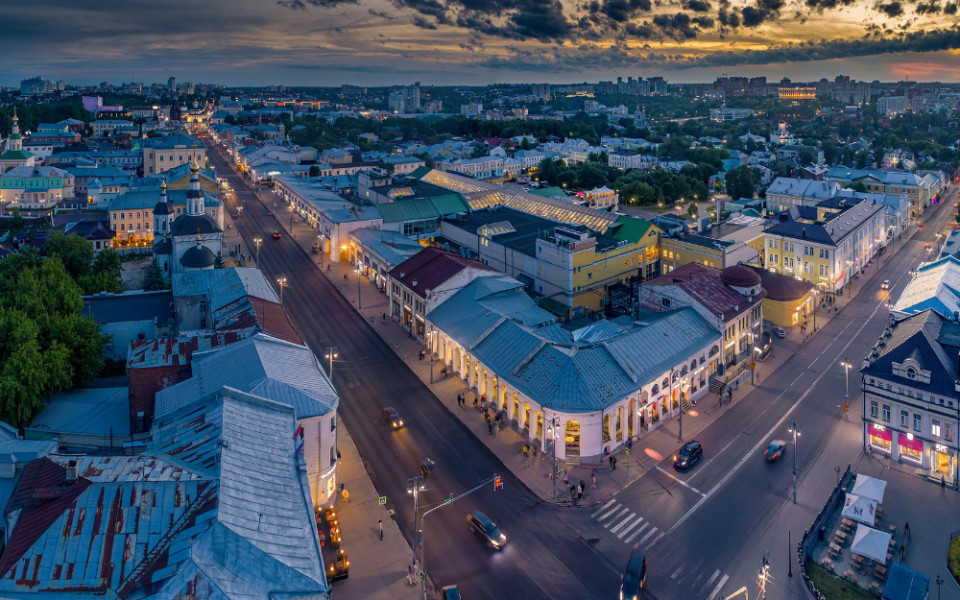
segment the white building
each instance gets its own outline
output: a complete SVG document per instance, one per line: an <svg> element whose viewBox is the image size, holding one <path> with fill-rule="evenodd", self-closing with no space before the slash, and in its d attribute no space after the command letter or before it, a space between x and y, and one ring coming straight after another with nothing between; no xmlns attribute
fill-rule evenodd
<svg viewBox="0 0 960 600"><path fill-rule="evenodd" d="M860 368L862 393L862 441L864 450L878 456L885 457L937 482L944 481L954 486L958 483L957 466L958 446L957 433L960 428L960 337L960 323L944 317L931 308L907 317L887 329Z"/></svg>

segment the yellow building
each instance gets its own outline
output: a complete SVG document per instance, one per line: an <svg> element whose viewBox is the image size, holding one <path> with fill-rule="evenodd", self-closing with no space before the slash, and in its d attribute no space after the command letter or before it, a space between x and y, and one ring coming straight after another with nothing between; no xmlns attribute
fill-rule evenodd
<svg viewBox="0 0 960 600"><path fill-rule="evenodd" d="M764 269L755 267L749 267L760 276L765 295L763 301L763 313L764 319L777 326L786 327L800 325L807 321L812 329L814 323L808 321L815 316L814 308L819 300L820 295L813 284Z"/></svg>
<svg viewBox="0 0 960 600"><path fill-rule="evenodd" d="M878 251L885 236L885 205L866 200L849 207L849 199L837 198L813 207L796 207L780 215L782 221L764 231L765 247L764 263L767 269L806 281L827 292L837 292L847 285L851 280Z"/></svg>
<svg viewBox="0 0 960 600"><path fill-rule="evenodd" d="M144 176L156 175L179 166L195 162L201 166L207 163L206 151L202 142L195 138L181 134L173 134L165 137L145 140L143 148L143 172Z"/></svg>

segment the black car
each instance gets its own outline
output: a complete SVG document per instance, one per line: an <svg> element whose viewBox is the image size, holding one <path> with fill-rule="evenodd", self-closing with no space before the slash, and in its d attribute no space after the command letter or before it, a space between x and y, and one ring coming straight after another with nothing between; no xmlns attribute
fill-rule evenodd
<svg viewBox="0 0 960 600"><path fill-rule="evenodd" d="M479 511L475 511L467 516L467 521L471 530L493 548L501 551L506 544L507 538L491 520L486 515Z"/></svg>
<svg viewBox="0 0 960 600"><path fill-rule="evenodd" d="M275 239L281 239L281 233L278 231L274 231L272 234L272 238Z"/></svg>
<svg viewBox="0 0 960 600"><path fill-rule="evenodd" d="M674 465L676 469L686 469L691 467L695 464L702 458L703 450L700 442L694 440L685 444L674 457Z"/></svg>
<svg viewBox="0 0 960 600"><path fill-rule="evenodd" d="M404 426L404 423L397 410L393 407L387 407L383 409L383 417L386 423L390 425L392 429L396 430Z"/></svg>
<svg viewBox="0 0 960 600"><path fill-rule="evenodd" d="M638 550L633 550L623 573L620 592L620 596L621 600L638 600L640 592L644 585L646 573L647 563L644 553Z"/></svg>

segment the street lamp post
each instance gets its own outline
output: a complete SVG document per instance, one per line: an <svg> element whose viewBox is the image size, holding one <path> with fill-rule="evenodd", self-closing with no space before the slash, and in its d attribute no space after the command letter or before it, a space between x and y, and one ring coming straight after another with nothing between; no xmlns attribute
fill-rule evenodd
<svg viewBox="0 0 960 600"><path fill-rule="evenodd" d="M413 496L414 502L414 524L415 530L414 534L413 557L413 561L416 565L417 559L417 550L419 546L419 533L418 526L419 492L425 490L425 482L424 477L419 475L407 479L407 493Z"/></svg>
<svg viewBox="0 0 960 600"><path fill-rule="evenodd" d="M557 452L556 448L557 442L557 428L556 417L552 415L551 422L550 431L552 435L553 446L552 450L554 458L553 471L551 477L553 481L553 496L555 502L557 499L557 476L559 468Z"/></svg>
<svg viewBox="0 0 960 600"><path fill-rule="evenodd" d="M256 265L259 270L259 266L260 268L259 261L259 254L260 248L262 244L262 238L258 236L253 239L256 249Z"/></svg>
<svg viewBox="0 0 960 600"><path fill-rule="evenodd" d="M358 310L362 309L361 288L361 281L362 269L358 266L355 270L357 275L358 297Z"/></svg>
<svg viewBox="0 0 960 600"><path fill-rule="evenodd" d="M797 480L798 476L797 457L797 440L800 435L796 422L794 421L790 430L789 430L793 435L793 441L794 445L793 452L793 476L792 474L793 482L793 503L797 504Z"/></svg>
<svg viewBox="0 0 960 600"><path fill-rule="evenodd" d="M332 382L332 372L333 368L334 360L338 358L337 347L327 347L325 356L323 357L329 361L328 377Z"/></svg>
<svg viewBox="0 0 960 600"><path fill-rule="evenodd" d="M279 299L282 307L283 304L283 289L288 285L286 276L282 276L276 280L280 289Z"/></svg>
<svg viewBox="0 0 960 600"><path fill-rule="evenodd" d="M844 418L846 418L848 411L849 403L849 370L852 366L845 357L841 364L844 369L845 373L845 380L846 382L844 400Z"/></svg>
<svg viewBox="0 0 960 600"><path fill-rule="evenodd" d="M944 581L940 575L938 574L936 577L935 582L937 586L938 590L938 600L940 600L941 596L941 587Z"/></svg>

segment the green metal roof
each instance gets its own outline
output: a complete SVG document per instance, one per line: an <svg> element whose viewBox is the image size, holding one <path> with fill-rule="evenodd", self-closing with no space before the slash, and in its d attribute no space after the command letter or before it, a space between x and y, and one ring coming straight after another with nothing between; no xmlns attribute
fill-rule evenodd
<svg viewBox="0 0 960 600"><path fill-rule="evenodd" d="M418 168L410 173L411 177L418 179L420 179L432 170L431 168L424 166Z"/></svg>
<svg viewBox="0 0 960 600"><path fill-rule="evenodd" d="M0 156L0 160L26 160L36 155L27 151L21 150L11 150L3 152Z"/></svg>
<svg viewBox="0 0 960 600"><path fill-rule="evenodd" d="M529 190L529 193L543 197L551 198L553 197L566 198L566 192L561 188L556 186Z"/></svg>
<svg viewBox="0 0 960 600"><path fill-rule="evenodd" d="M429 198L441 215L446 216L462 212L469 212L469 207L465 200L458 194L443 194L445 195L435 196Z"/></svg>
<svg viewBox="0 0 960 600"><path fill-rule="evenodd" d="M376 205L383 219L384 223L392 223L432 219L439 219L441 214L431 199L421 198L416 198L389 203Z"/></svg>
<svg viewBox="0 0 960 600"><path fill-rule="evenodd" d="M654 224L649 221L625 215L621 215L607 231L607 235L617 240L635 243L643 239L650 231Z"/></svg>

